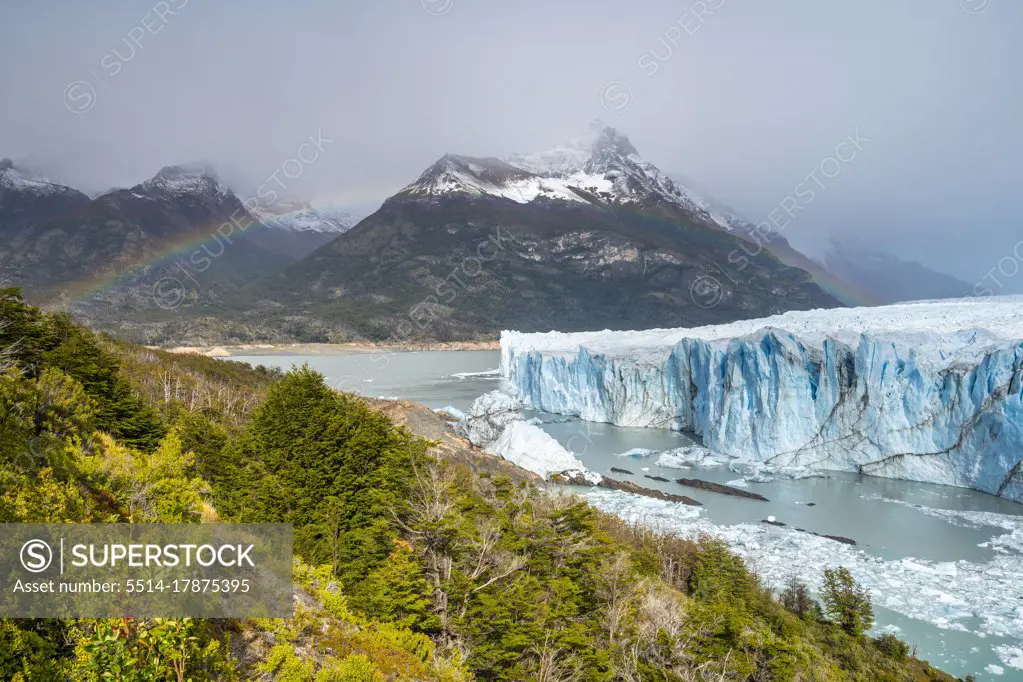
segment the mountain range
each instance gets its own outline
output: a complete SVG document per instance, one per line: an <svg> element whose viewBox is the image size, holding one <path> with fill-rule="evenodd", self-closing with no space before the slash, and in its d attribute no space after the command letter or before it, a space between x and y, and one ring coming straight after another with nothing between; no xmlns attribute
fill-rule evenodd
<svg viewBox="0 0 1023 682"><path fill-rule="evenodd" d="M24 288L30 299L50 305L65 305L91 322L99 314L98 324L166 305L154 293L154 285L162 280L188 282L190 286L183 294L199 300L213 301L244 284L304 257L352 226L356 219L323 215L306 202L279 202L271 206L246 208L210 167L168 166L140 184L126 189L114 189L95 198L33 174L6 160L0 162L0 272L3 278Z"/></svg>
<svg viewBox="0 0 1023 682"><path fill-rule="evenodd" d="M758 230L751 221L646 162L624 134L596 122L585 135L543 152L486 159L447 153L365 219L328 212L301 201L281 201L269 206L243 200L208 166L169 166L133 188L112 190L95 198L27 172L5 159L0 164L0 277L23 287L30 298L46 305L66 307L90 324L131 339L151 343L207 343L267 340L449 340L493 338L504 327L527 331L686 326L852 303L834 281L881 283L885 272L891 286L881 285L887 296L958 290L922 266L895 259L831 256L822 265L798 252L777 232Z"/></svg>

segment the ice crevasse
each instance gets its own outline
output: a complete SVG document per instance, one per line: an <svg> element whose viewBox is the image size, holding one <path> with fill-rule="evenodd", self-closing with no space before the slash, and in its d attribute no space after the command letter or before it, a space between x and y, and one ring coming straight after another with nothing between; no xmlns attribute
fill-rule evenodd
<svg viewBox="0 0 1023 682"><path fill-rule="evenodd" d="M735 457L785 466L805 466L973 488L1023 502L1023 296L924 302L875 307L791 312L767 318L704 327L633 332L536 333L502 332L502 371L526 406L624 426L664 427L695 432L708 448Z"/></svg>

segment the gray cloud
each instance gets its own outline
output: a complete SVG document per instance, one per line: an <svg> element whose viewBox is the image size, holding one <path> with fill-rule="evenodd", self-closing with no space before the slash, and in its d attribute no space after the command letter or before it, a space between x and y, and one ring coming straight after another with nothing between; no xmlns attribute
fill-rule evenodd
<svg viewBox="0 0 1023 682"><path fill-rule="evenodd" d="M841 5L800 0L760 3L725 0L566 1L396 0L381 3L316 0L181 0L92 3L41 1L0 3L0 93L0 155L29 161L54 176L93 191L142 181L163 165L207 159L254 183L263 180L317 130L336 141L292 183L296 194L351 203L379 200L404 185L444 152L496 155L545 147L579 133L596 115L627 133L644 156L665 170L679 172L758 221L857 129L872 141L785 230L796 243L813 249L835 233L883 241L895 252L976 282L1023 238L1023 199L1020 195L1023 134L1017 122L1023 90L1023 48L1018 39L1023 7L1008 0L866 0ZM1023 291L1022 274L1007 279L1003 291Z"/></svg>

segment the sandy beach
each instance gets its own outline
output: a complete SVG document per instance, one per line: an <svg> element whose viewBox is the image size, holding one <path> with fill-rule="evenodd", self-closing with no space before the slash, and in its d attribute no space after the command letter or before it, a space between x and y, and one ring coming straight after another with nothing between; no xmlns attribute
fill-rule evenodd
<svg viewBox="0 0 1023 682"><path fill-rule="evenodd" d="M326 344L316 343L219 345L209 346L184 346L162 349L174 353L192 353L215 357L256 356L261 355L308 355L348 353L401 352L433 350L449 350L453 351L474 350L497 350L501 347L497 339L490 341L476 341L432 343L387 344L359 343Z"/></svg>

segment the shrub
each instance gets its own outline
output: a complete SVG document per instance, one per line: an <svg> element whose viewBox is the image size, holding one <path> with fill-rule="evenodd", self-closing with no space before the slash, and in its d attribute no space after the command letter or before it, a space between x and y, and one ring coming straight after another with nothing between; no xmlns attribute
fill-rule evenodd
<svg viewBox="0 0 1023 682"><path fill-rule="evenodd" d="M845 567L824 570L824 587L822 596L828 616L850 635L860 636L872 627L874 620L872 605L869 591L862 587Z"/></svg>
<svg viewBox="0 0 1023 682"><path fill-rule="evenodd" d="M821 610L819 604L810 596L809 589L805 584L793 577L789 581L785 589L779 596L779 601L787 610L801 618L809 618L815 620L821 616Z"/></svg>
<svg viewBox="0 0 1023 682"><path fill-rule="evenodd" d="M880 651L889 657L900 661L906 658L910 652L910 646L893 634L885 634L875 639L875 644Z"/></svg>
<svg viewBox="0 0 1023 682"><path fill-rule="evenodd" d="M340 662L333 661L324 666L316 675L315 682L379 682L383 680L383 676L378 672L368 658L363 654L348 656Z"/></svg>

